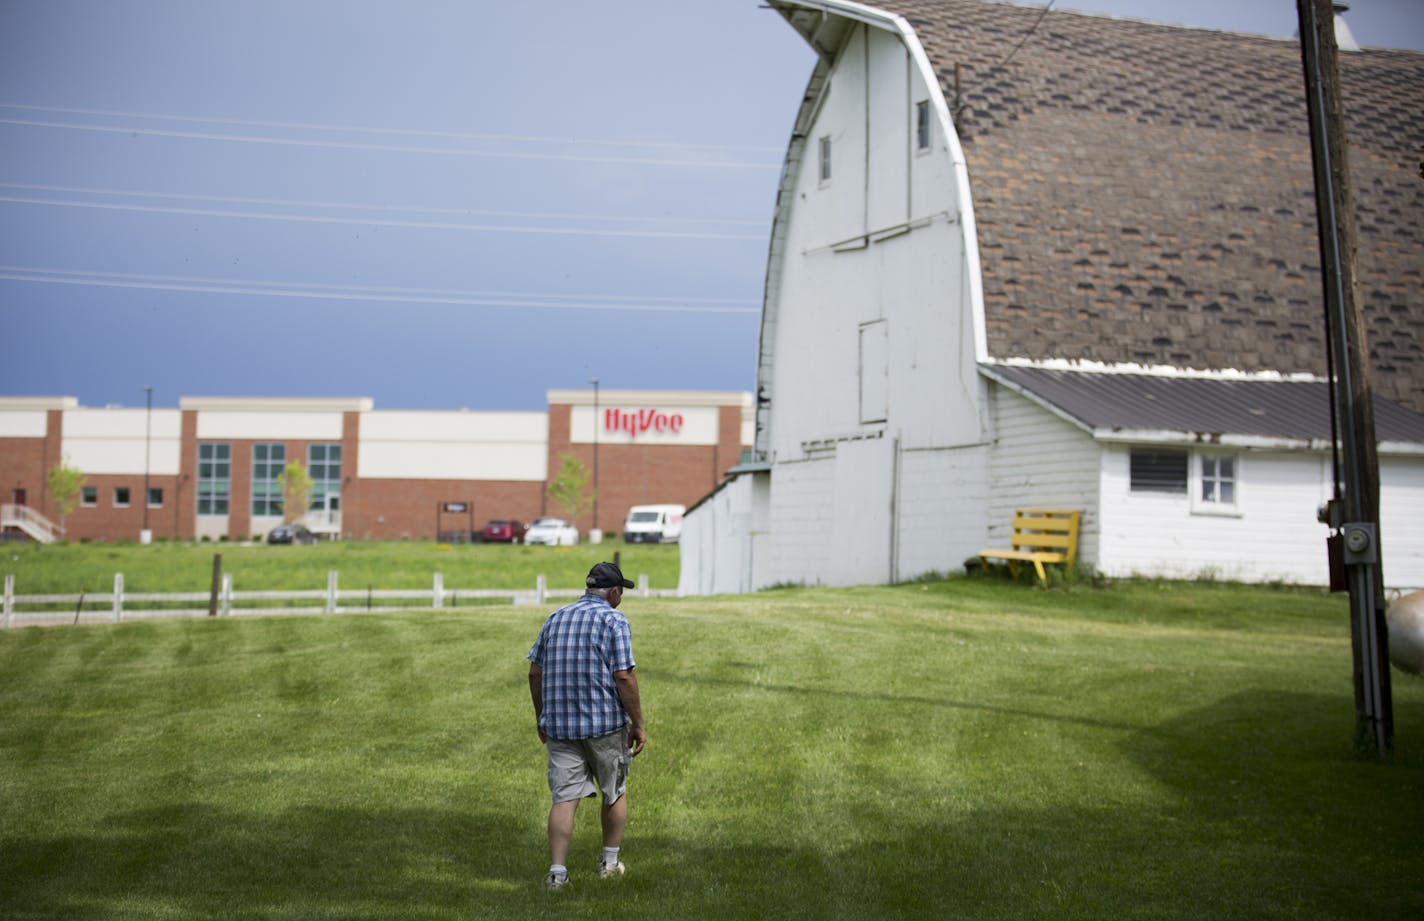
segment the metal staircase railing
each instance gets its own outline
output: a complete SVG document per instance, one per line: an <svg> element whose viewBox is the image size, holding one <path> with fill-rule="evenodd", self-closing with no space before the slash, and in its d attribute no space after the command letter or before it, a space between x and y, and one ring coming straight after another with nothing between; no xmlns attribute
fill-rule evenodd
<svg viewBox="0 0 1424 921"><path fill-rule="evenodd" d="M2 504L0 508L0 530L11 528L18 529L37 541L49 544L63 536L65 529L56 524L46 517L29 506L13 504Z"/></svg>

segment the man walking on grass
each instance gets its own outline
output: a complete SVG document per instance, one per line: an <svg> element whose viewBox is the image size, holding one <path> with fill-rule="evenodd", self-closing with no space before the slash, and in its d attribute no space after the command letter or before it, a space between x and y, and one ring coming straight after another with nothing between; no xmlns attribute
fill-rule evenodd
<svg viewBox="0 0 1424 921"><path fill-rule="evenodd" d="M618 856L627 817L626 781L631 758L640 753L646 743L628 621L617 609L625 589L634 587L615 564L605 562L594 565L586 577L587 593L576 602L555 611L547 618L529 654L529 682L539 738L548 750L548 781L553 800L547 823L551 866L543 885L552 892L570 885L566 862L579 800L602 793L603 854L597 869L600 878L618 877L626 871Z"/></svg>

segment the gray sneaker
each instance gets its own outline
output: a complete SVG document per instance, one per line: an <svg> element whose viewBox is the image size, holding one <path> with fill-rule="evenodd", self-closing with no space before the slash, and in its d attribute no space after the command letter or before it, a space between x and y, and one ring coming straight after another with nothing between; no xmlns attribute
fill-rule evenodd
<svg viewBox="0 0 1424 921"><path fill-rule="evenodd" d="M558 876L551 872L546 877L543 882L544 888L551 892L563 890L571 885L570 880L568 876Z"/></svg>
<svg viewBox="0 0 1424 921"><path fill-rule="evenodd" d="M606 862L600 861L598 868L598 875L600 879L608 879L624 876L626 869L625 864L620 860L610 865Z"/></svg>

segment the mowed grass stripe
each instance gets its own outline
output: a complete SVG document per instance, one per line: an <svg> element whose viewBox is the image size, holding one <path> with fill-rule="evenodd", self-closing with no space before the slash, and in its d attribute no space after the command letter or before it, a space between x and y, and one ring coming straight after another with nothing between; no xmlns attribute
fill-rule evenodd
<svg viewBox="0 0 1424 921"><path fill-rule="evenodd" d="M742 598L628 601L652 742L634 766L627 880L603 887L590 874L598 843L595 808L584 809L573 849L574 891L553 903L540 889L547 797L522 660L546 610L522 609L178 622L16 630L0 634L0 760L0 915L18 918L375 918L570 917L987 918L1406 917L1424 910L1413 876L1422 826L1424 687L1397 677L1398 752L1387 766L1353 758L1349 644L1340 599L1307 592L1145 583L1055 593L965 579L892 588L772 591Z"/></svg>

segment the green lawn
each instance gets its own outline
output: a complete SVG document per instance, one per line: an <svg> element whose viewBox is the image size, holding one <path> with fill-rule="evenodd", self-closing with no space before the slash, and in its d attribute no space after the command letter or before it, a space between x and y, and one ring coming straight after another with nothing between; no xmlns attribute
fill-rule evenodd
<svg viewBox="0 0 1424 921"><path fill-rule="evenodd" d="M599 883L595 810L583 810L572 855L573 891L544 893L546 788L522 661L546 611L530 608L28 628L0 634L0 916L8 919L905 918L1399 918L1424 916L1418 858L1424 846L1424 682L1395 672L1396 754L1386 765L1355 758L1346 603L1315 592L1147 582L1043 591L988 578L882 588L772 591L739 598L628 601L651 740L631 779L625 880Z"/></svg>
<svg viewBox="0 0 1424 921"><path fill-rule="evenodd" d="M676 588L679 566L677 545L627 545L615 538L596 545L585 543L575 547L517 546L494 544L445 545L426 542L341 541L302 546L226 543L161 542L153 544L68 544L0 543L0 574L15 574L17 594L46 594L111 591L116 571L124 574L126 592L196 592L210 589L214 554L221 554L224 571L231 573L237 590L324 590L328 571L337 570L341 588L430 589L435 571L442 572L446 588L532 589L539 574L545 574L550 588L577 588L591 565L620 553L623 570L634 580L646 572L652 588Z"/></svg>

